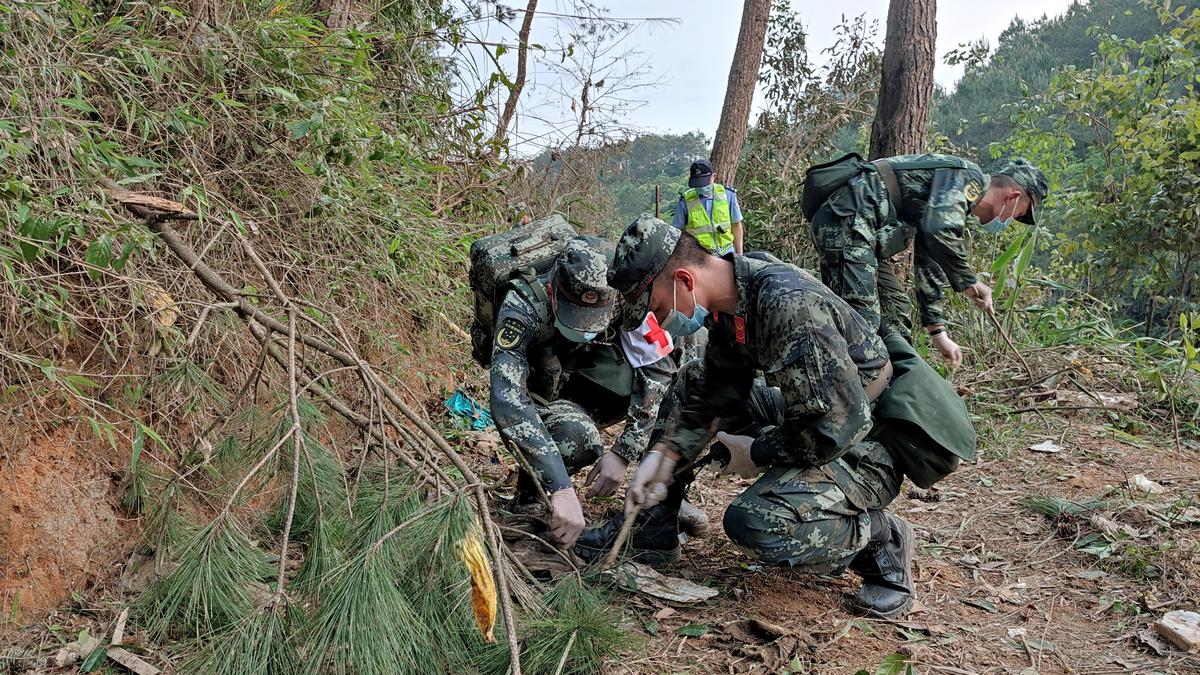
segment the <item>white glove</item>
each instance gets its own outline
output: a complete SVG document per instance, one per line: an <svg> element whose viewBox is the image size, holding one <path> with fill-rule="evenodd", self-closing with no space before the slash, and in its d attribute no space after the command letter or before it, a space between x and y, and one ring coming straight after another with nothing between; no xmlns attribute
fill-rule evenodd
<svg viewBox="0 0 1200 675"><path fill-rule="evenodd" d="M565 488L554 492L550 496L551 513L550 526L551 533L555 540L565 548L572 548L585 526L585 521L579 501L574 488Z"/></svg>
<svg viewBox="0 0 1200 675"><path fill-rule="evenodd" d="M948 360L952 368L956 368L960 366L963 360L963 354L961 349L958 344L951 339L948 332L943 332L931 338L932 345L940 352L943 357Z"/></svg>
<svg viewBox="0 0 1200 675"><path fill-rule="evenodd" d="M716 440L730 450L730 462L720 471L719 475L735 474L745 478L756 478L763 470L755 464L751 457L751 448L755 438L750 436L732 435L722 431L717 433Z"/></svg>
<svg viewBox="0 0 1200 675"><path fill-rule="evenodd" d="M594 465L586 480L585 485L590 486L587 496L591 498L599 496L611 496L624 481L628 464L627 460L610 450L603 455Z"/></svg>
<svg viewBox="0 0 1200 675"><path fill-rule="evenodd" d="M994 312L993 297L992 289L987 285L978 281L966 288L963 292L978 308L990 314Z"/></svg>
<svg viewBox="0 0 1200 675"><path fill-rule="evenodd" d="M663 451L657 446L643 457L626 492L625 511L628 516L634 506L649 508L662 502L666 498L667 487L672 481L673 472L678 460L664 455Z"/></svg>

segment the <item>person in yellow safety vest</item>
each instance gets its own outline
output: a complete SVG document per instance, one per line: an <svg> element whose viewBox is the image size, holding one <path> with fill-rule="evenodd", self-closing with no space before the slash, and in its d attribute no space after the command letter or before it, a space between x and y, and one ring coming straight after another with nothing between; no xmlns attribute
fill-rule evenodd
<svg viewBox="0 0 1200 675"><path fill-rule="evenodd" d="M744 231L741 212L738 205L736 191L732 188L714 182L712 163L707 159L698 159L691 164L688 184L689 189L681 194L675 212L673 225L690 233L712 254L720 256L733 252L743 254Z"/></svg>

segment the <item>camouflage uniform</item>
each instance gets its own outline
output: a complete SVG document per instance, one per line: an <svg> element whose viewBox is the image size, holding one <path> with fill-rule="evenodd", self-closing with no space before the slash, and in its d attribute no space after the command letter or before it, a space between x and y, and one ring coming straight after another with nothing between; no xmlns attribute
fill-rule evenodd
<svg viewBox="0 0 1200 675"><path fill-rule="evenodd" d="M761 560L823 574L842 570L870 540L869 510L883 508L897 496L903 477L888 451L869 436L875 426L865 385L874 381L889 361L883 341L852 308L806 271L781 262L733 255L738 301L737 312L710 317L708 344L703 361L692 361L682 370L656 421L656 435L691 464L720 428L743 434L748 421L757 425L751 457L767 471L732 503L724 515L725 532L741 550ZM630 306L625 321L644 311L647 272L636 263L621 264L641 254L621 247L631 235L627 232L619 247L610 283L624 294ZM638 222L641 236L634 236L652 247L656 229L666 223ZM692 479L690 468L676 475L672 493ZM756 384L755 371L765 375Z"/></svg>
<svg viewBox="0 0 1200 675"><path fill-rule="evenodd" d="M531 464L547 494L571 486L570 475L595 461L605 451L599 431L624 419L625 427L611 449L630 462L641 456L661 401L674 374L674 364L669 358L641 368L630 368L623 355L614 326L591 344L576 344L561 336L555 327L549 300L539 301L535 294L517 285L504 296L497 318L491 369L491 411L499 430ZM599 354L630 371L629 392L623 396L593 382L580 372L593 363ZM550 280L548 276L538 280L543 285Z"/></svg>
<svg viewBox="0 0 1200 675"><path fill-rule="evenodd" d="M908 155L890 158L901 190L899 213L894 213L880 175L872 170L861 173L831 195L812 218L812 233L819 253L822 279L831 289L850 304L877 330L887 326L909 336L911 305L889 259L914 242L914 267L917 302L922 326L946 322L942 288L947 285L959 293L977 281L968 264L964 234L966 217L985 192L989 180L975 164L958 158L933 155ZM940 161L959 166L944 168L905 168L905 165Z"/></svg>

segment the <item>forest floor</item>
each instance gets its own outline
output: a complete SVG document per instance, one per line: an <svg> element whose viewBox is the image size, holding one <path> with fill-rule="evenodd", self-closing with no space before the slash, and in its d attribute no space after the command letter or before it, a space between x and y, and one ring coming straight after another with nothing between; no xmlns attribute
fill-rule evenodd
<svg viewBox="0 0 1200 675"><path fill-rule="evenodd" d="M719 526L724 508L750 481L702 476L692 494L712 521L708 535L686 543L682 560L659 571L713 587L720 593L702 606L673 606L642 594L621 595L625 626L645 638L611 663L611 673L807 673L904 672L906 661L922 673L1200 673L1200 654L1189 655L1164 643L1150 627L1164 612L1200 609L1200 456L1194 448L1149 444L1090 419L1052 416L1013 432L997 426L985 431L980 461L966 464L930 491L907 490L891 507L914 526L918 541L914 571L918 600L911 615L894 622L856 617L848 605L859 584L852 572L834 580L760 566L733 547ZM1030 496L1056 497L1090 508L1079 514L1052 518L1025 505ZM1166 489L1159 495L1138 495L1128 488L1130 477L1142 473ZM1050 440L1063 449L1053 454L1030 451L1028 446ZM741 630L746 618L768 623L767 631Z"/></svg>
<svg viewBox="0 0 1200 675"><path fill-rule="evenodd" d="M685 543L680 562L660 567L662 573L711 587L718 595L701 605L673 605L642 593L618 591L612 596L622 629L631 636L605 670L614 673L904 673L909 664L920 673L1200 673L1200 654L1185 654L1155 635L1151 625L1167 611L1200 608L1200 450L1194 442L1152 441L1147 433L1136 438L1109 425L1105 414L1060 413L995 423L982 430L981 456L927 492L907 488L892 508L913 524L918 538L914 573L919 597L913 612L899 621L870 620L853 614L848 602L859 586L854 574L827 579L759 565L733 547L719 526L724 508L750 481L701 474L691 497L711 518L709 533ZM0 653L0 672L25 672L86 632L94 636L110 635L117 620L135 537L116 536L127 544L103 548L83 535L100 526L88 521L70 533L50 522L34 523L43 536L60 529L66 539L87 539L53 543L57 551L84 549L91 577L75 576L68 601L17 632L13 615L4 616L16 652ZM13 580L33 574L25 583L52 584L53 564L26 556L11 556L4 562ZM70 489L87 500L57 499L73 518L113 499L82 490L91 484L81 476ZM1031 497L1046 497L1075 514L1050 517L1027 504ZM1140 473L1164 487L1162 494L1140 495L1127 486ZM9 462L6 483L37 488L17 463ZM172 656L136 642L134 648L155 663L170 662ZM65 475L39 452L36 475ZM485 465L495 442L486 442L467 455ZM1062 448L1056 454L1031 451L1029 447L1048 440ZM593 520L619 502L587 504ZM10 542L41 537L9 526ZM21 492L7 491L8 506L22 509ZM493 464L484 471L503 481L504 467ZM109 518L97 522L109 529L130 527ZM74 672L72 667L32 672ZM8 594L5 609L16 611Z"/></svg>

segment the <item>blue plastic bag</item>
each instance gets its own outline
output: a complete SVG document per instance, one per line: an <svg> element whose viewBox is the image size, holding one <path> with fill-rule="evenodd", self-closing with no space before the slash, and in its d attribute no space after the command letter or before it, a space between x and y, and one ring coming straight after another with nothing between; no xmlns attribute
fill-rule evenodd
<svg viewBox="0 0 1200 675"><path fill-rule="evenodd" d="M494 423L489 411L459 388L444 404L451 416L457 418L465 420L471 430L481 431L492 427Z"/></svg>

